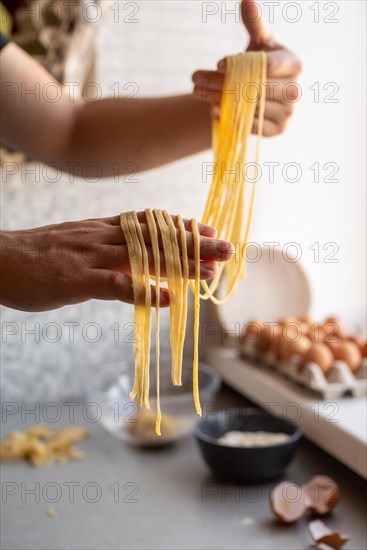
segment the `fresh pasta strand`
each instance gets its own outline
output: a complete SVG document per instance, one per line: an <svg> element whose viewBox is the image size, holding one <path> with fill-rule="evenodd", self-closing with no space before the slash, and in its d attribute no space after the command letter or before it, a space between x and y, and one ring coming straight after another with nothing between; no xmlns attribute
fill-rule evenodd
<svg viewBox="0 0 367 550"><path fill-rule="evenodd" d="M179 214L177 217L178 228L179 227L182 256L182 274L183 278L182 301L182 314L180 332L179 351L179 355L182 359L185 338L187 318L187 296L189 276L189 267L187 249L186 235L186 231L182 217ZM180 377L180 381L182 384L181 377Z"/></svg>
<svg viewBox="0 0 367 550"><path fill-rule="evenodd" d="M173 385L177 385L175 376L176 372L176 364L177 356L175 352L176 348L176 333L175 333L177 313L177 299L175 279L175 269L173 255L172 244L168 227L162 211L155 209L154 212L161 235L166 266L168 287L170 296L170 338L172 357L172 381Z"/></svg>
<svg viewBox="0 0 367 550"><path fill-rule="evenodd" d="M173 377L174 385L182 385L181 377L182 369L182 354L180 357L180 338L181 332L182 310L183 297L182 295L183 287L181 263L179 247L177 239L175 226L169 213L164 210L163 215L168 227L169 235L172 249L172 253L174 273L174 279L176 299L173 305L176 311L175 320L178 331L174 335L174 346L172 350L175 356L173 360Z"/></svg>
<svg viewBox="0 0 367 550"><path fill-rule="evenodd" d="M145 212L151 239L153 253L156 287L156 336L155 340L156 348L156 391L157 407L156 430L156 435L161 436L161 419L160 396L160 341L159 337L160 333L160 263L160 257L157 228L153 213L151 209L146 209Z"/></svg>
<svg viewBox="0 0 367 550"><path fill-rule="evenodd" d="M143 396L145 408L150 409L149 400L149 390L150 382L149 378L150 362L150 350L151 344L150 340L151 322L151 290L150 285L149 264L147 252L143 235L139 221L136 212L132 212L131 218L134 222L142 253L143 274L144 278L145 296L144 334L142 340L144 363L144 392Z"/></svg>
<svg viewBox="0 0 367 550"><path fill-rule="evenodd" d="M193 371L193 394L196 411L201 417L201 408L199 396L198 371L198 353L199 335L200 295L200 236L196 220L192 219L191 224L194 243L195 278L194 307L194 348Z"/></svg>
<svg viewBox="0 0 367 550"><path fill-rule="evenodd" d="M129 213L123 213L120 217L120 223L128 245L128 251L130 263L133 282L134 306L134 324L141 332L143 327L145 316L145 292L142 275L140 244L137 237L136 230L131 232L128 220ZM139 406L142 406L143 400L143 390L144 382L143 369L144 367L142 347L142 338L137 338L134 343L134 358L135 366L134 385L130 395L131 400L136 399ZM135 224L132 225L135 229ZM140 260L140 267L138 264Z"/></svg>

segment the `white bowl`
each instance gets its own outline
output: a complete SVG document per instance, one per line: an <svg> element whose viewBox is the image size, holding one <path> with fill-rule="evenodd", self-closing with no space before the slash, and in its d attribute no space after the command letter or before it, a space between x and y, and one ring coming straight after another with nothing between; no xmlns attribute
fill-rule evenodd
<svg viewBox="0 0 367 550"><path fill-rule="evenodd" d="M184 361L182 373L183 386L172 386L170 370L162 364L162 373L160 379L160 397L162 416L168 415L177 421L177 431L172 435L159 437L152 434L147 438L138 437L129 430L132 422L136 424L139 408L136 403L131 401L129 395L133 385L133 378L134 366L126 363L102 365L91 369L87 391L87 400L98 404L101 415L99 421L107 430L120 440L139 446L159 446L168 444L188 435L192 432L198 418L194 406L192 390L192 361ZM212 402L220 386L221 380L219 375L213 368L199 362L199 379L200 397L202 405ZM151 372L150 405L155 414L156 404L154 377Z"/></svg>

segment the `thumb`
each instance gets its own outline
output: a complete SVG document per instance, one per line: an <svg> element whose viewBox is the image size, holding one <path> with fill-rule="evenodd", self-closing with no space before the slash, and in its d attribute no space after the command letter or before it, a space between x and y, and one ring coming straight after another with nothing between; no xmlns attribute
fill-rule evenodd
<svg viewBox="0 0 367 550"><path fill-rule="evenodd" d="M269 47L273 44L274 40L261 15L261 9L254 0L242 0L241 5L241 15L245 26L250 35L251 42L258 46L265 46Z"/></svg>

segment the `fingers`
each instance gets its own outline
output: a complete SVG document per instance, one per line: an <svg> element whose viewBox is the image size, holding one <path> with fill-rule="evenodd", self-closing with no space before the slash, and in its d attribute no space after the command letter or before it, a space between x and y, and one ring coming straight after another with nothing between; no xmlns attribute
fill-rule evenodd
<svg viewBox="0 0 367 550"><path fill-rule="evenodd" d="M289 120L290 116L289 114L284 114L284 116L279 116L279 120L273 120L265 118L263 122L263 130L262 135L265 137L272 137L282 133L285 129ZM220 119L220 105L212 105L211 108L211 115L213 118ZM255 116L252 129L252 134L257 135L259 126L259 118ZM285 111L282 109L283 113Z"/></svg>
<svg viewBox="0 0 367 550"><path fill-rule="evenodd" d="M225 76L217 71L205 71L201 70L193 74L194 90L194 95L202 100L212 104L220 104L224 87ZM299 86L296 81L298 76L296 74L293 79L287 78L268 78L266 82L266 100L275 101L286 103L294 103L299 99L301 91Z"/></svg>
<svg viewBox="0 0 367 550"><path fill-rule="evenodd" d="M88 289L90 299L111 300L119 300L130 304L134 304L134 299L132 278L122 273L105 269L93 269L88 271L85 283ZM169 293L167 289L161 288L159 293L160 307L169 307ZM156 287L152 285L151 290L152 305L155 305L157 297Z"/></svg>
<svg viewBox="0 0 367 550"><path fill-rule="evenodd" d="M241 5L241 15L245 26L250 35L251 41L258 46L270 47L273 45L274 41L270 32L265 23L261 17L261 11L254 0L242 0Z"/></svg>
<svg viewBox="0 0 367 550"><path fill-rule="evenodd" d="M227 63L226 58L222 58L217 64L217 69L219 73L225 74L226 72L227 67Z"/></svg>
<svg viewBox="0 0 367 550"><path fill-rule="evenodd" d="M212 118L219 120L220 117L220 113L221 109L220 105L216 104L212 105L211 104L210 110L210 114Z"/></svg>
<svg viewBox="0 0 367 550"><path fill-rule="evenodd" d="M265 106L265 111L264 118L279 125L281 125L288 120L294 111L294 105L291 103L286 104L275 101L273 102L267 102ZM255 115L257 118L259 109L257 108Z"/></svg>
<svg viewBox="0 0 367 550"><path fill-rule="evenodd" d="M199 223L198 224L199 233L204 236L215 238L217 234L216 229L211 226ZM120 215L107 218L103 218L99 221L101 221L108 225L116 226L120 226ZM146 217L145 212L138 212L137 216L140 223L146 224ZM187 230L191 231L191 220L187 219L183 219L184 225ZM175 215L171 215L173 221L176 227L178 227L177 216Z"/></svg>
<svg viewBox="0 0 367 550"><path fill-rule="evenodd" d="M128 247L125 245L120 246L112 246L104 247L100 258L98 262L98 267L108 269L119 271L131 276L131 271ZM217 274L217 263L210 261L202 261L200 264L200 279L205 280L211 279ZM151 275L155 276L155 268L153 251L151 247L146 247L149 265L149 271ZM167 276L166 264L164 255L160 254L160 273L163 278ZM189 279L195 279L195 263L193 259L189 259Z"/></svg>
<svg viewBox="0 0 367 550"><path fill-rule="evenodd" d="M282 99L282 101L271 99L267 99L265 106L264 119L264 128L263 135L268 136L273 136L283 131L289 118L293 114L295 106L295 101L285 101L280 91L273 87L268 90L272 95ZM221 92L210 92L209 96L201 89L195 86L195 95L204 98L211 106L211 117L219 119L221 110ZM287 97L295 97L298 92L297 87L287 88ZM258 128L257 119L254 128ZM257 115L259 106L257 107L255 118Z"/></svg>
<svg viewBox="0 0 367 550"><path fill-rule="evenodd" d="M289 50L285 49L277 49L267 53L267 74L269 78L276 78L289 77L296 79L300 74L302 70L302 66L300 61L296 55Z"/></svg>
<svg viewBox="0 0 367 550"><path fill-rule="evenodd" d="M297 83L297 76L295 75L294 79L287 78L283 78L273 79L269 78L266 83L266 99L270 101L275 101L287 104L290 103L292 104L297 102L301 95L301 91L300 87Z"/></svg>
<svg viewBox="0 0 367 550"><path fill-rule="evenodd" d="M201 260L216 261L221 262L226 261L231 258L234 252L233 244L223 241L201 236L200 243L200 248ZM112 227L104 231L103 237L103 241L105 244L112 245L127 244L125 236L119 227ZM194 246L192 233L186 230L187 253L190 258L194 258ZM141 224L141 227L145 243L149 246L151 246L151 237L148 225L146 224ZM163 246L160 234L158 235L160 249L163 249ZM178 230L176 234L179 245L181 245L181 240Z"/></svg>
<svg viewBox="0 0 367 550"><path fill-rule="evenodd" d="M194 84L194 95L203 101L213 104L220 104L224 85L225 76L217 71L209 71L201 70L195 72L192 77Z"/></svg>
<svg viewBox="0 0 367 550"><path fill-rule="evenodd" d="M277 49L267 52L267 80L274 78L279 78L288 77L296 81L302 71L302 65L298 57L291 51L285 48L279 46ZM227 63L225 58L218 62L217 67L217 71L221 74L226 74ZM201 73L207 73L212 79L214 71L196 71L192 77L201 78Z"/></svg>
<svg viewBox="0 0 367 550"><path fill-rule="evenodd" d="M198 70L192 75L192 79L195 85L205 84L205 83L213 85L217 89L221 89L224 81L224 73L220 72L219 70L215 71L205 70Z"/></svg>
<svg viewBox="0 0 367 550"><path fill-rule="evenodd" d="M266 85L266 100L264 118L263 135L267 137L274 136L282 132L285 128L290 117L294 111L295 103L298 99L300 95L300 89L296 82L296 74L293 81L288 78L278 78L268 79ZM193 76L194 86L194 95L210 104L210 111L212 118L220 119L222 94L223 92L225 75L217 71L197 71ZM258 126L258 104L256 112L254 124L252 132L257 134ZM219 64L222 69L226 65L221 62ZM284 58L288 59L287 54Z"/></svg>
<svg viewBox="0 0 367 550"><path fill-rule="evenodd" d="M200 86L194 86L194 96L195 96L202 101L207 103L211 105L220 105L222 97L222 87L217 89L209 83L205 83L204 85Z"/></svg>
<svg viewBox="0 0 367 550"><path fill-rule="evenodd" d="M199 234L208 237L216 237L217 233L216 229L210 226L204 224L198 223ZM141 212L137 213L139 223L146 223L146 216L145 212ZM191 220L183 218L183 222L186 230L191 231ZM178 228L178 219L176 215L171 215L171 217L176 228Z"/></svg>
<svg viewBox="0 0 367 550"><path fill-rule="evenodd" d="M285 127L285 124L281 127L278 126L278 124L270 120L265 119L263 125L263 134L261 134L265 137L272 137L277 135L283 131ZM258 133L259 123L259 119L255 117L252 130L253 135Z"/></svg>
<svg viewBox="0 0 367 550"><path fill-rule="evenodd" d="M266 89L266 94L267 104L274 102L293 105L298 99L300 94L300 90L296 83L284 79L274 80L274 79L267 82ZM213 84L210 82L206 82L201 84L196 84L194 90L194 94L202 100L214 105L221 105L222 94L224 87L224 83Z"/></svg>

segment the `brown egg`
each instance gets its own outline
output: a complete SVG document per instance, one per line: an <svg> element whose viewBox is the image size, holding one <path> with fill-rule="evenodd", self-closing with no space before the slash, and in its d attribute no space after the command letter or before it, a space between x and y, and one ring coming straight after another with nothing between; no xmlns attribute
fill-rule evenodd
<svg viewBox="0 0 367 550"><path fill-rule="evenodd" d="M316 343L323 342L326 336L326 334L322 327L319 325L308 331L307 337L313 342Z"/></svg>
<svg viewBox="0 0 367 550"><path fill-rule="evenodd" d="M311 346L302 357L301 364L303 367L308 363L313 362L319 365L323 373L327 373L333 365L334 359L333 355L330 349L326 344L322 343L313 343Z"/></svg>
<svg viewBox="0 0 367 550"><path fill-rule="evenodd" d="M365 343L361 350L362 356L364 358L366 358L367 356L367 342L365 342Z"/></svg>
<svg viewBox="0 0 367 550"><path fill-rule="evenodd" d="M332 339L329 341L327 337L324 340L324 342L330 349L333 353L334 355L334 352L335 348L339 346L342 341L341 339Z"/></svg>
<svg viewBox="0 0 367 550"><path fill-rule="evenodd" d="M363 355L363 351L366 345L366 340L361 333L354 335L348 337L347 340L350 341L354 342L359 348L362 354L362 356L364 356L366 355Z"/></svg>
<svg viewBox="0 0 367 550"><path fill-rule="evenodd" d="M280 332L276 338L275 337L274 343L272 347L272 350L277 360L283 359L282 358L282 346L284 341L281 333Z"/></svg>
<svg viewBox="0 0 367 550"><path fill-rule="evenodd" d="M362 355L361 351L358 346L354 342L348 341L343 341L338 345L333 347L332 352L336 360L340 360L345 362L352 371L356 371L361 364L362 360Z"/></svg>
<svg viewBox="0 0 367 550"><path fill-rule="evenodd" d="M329 322L339 324L341 327L341 322L340 318L339 318L335 316L330 316L325 319L324 324L329 323Z"/></svg>
<svg viewBox="0 0 367 550"><path fill-rule="evenodd" d="M300 321L298 321L298 323L299 325L303 336L308 336L309 332L310 332L310 328L308 324Z"/></svg>
<svg viewBox="0 0 367 550"><path fill-rule="evenodd" d="M268 324L264 324L259 338L256 343L256 349L260 351L265 352L270 350L274 344L276 339L281 332L281 326L273 324L269 325Z"/></svg>
<svg viewBox="0 0 367 550"><path fill-rule="evenodd" d="M330 337L331 339L334 335L335 336L339 338L344 338L346 337L346 333L343 325L340 319L336 317L330 317L325 320L325 321L322 326L322 327L325 331Z"/></svg>
<svg viewBox="0 0 367 550"><path fill-rule="evenodd" d="M285 359L291 356L292 352L291 348L288 352L289 345L298 342L302 337L302 330L300 325L297 320L293 320L281 325L281 332L279 338L276 342L276 354L279 359ZM291 345L292 349L295 348Z"/></svg>
<svg viewBox="0 0 367 550"><path fill-rule="evenodd" d="M307 316L302 316L298 318L298 321L302 324L308 327L310 327L314 324L314 320L308 316L306 315Z"/></svg>
<svg viewBox="0 0 367 550"><path fill-rule="evenodd" d="M320 476L315 476L306 484L302 486L302 489L308 497L308 506L311 511L318 515L324 515L329 513L336 505L339 501L340 497L340 492L337 484L331 477L319 475Z"/></svg>
<svg viewBox="0 0 367 550"><path fill-rule="evenodd" d="M293 316L287 316L278 320L279 324L283 326L288 324L297 322L297 318Z"/></svg>
<svg viewBox="0 0 367 550"><path fill-rule="evenodd" d="M295 522L302 518L307 513L307 507L308 497L301 488L293 482L285 481L276 486L273 490L270 497L270 506L273 513L277 520L282 523L290 524Z"/></svg>
<svg viewBox="0 0 367 550"><path fill-rule="evenodd" d="M264 324L262 320L258 319L256 319L247 323L244 327L242 332L243 336L243 339L250 342L256 342L260 338L263 328Z"/></svg>
<svg viewBox="0 0 367 550"><path fill-rule="evenodd" d="M302 337L303 333L301 324L297 321L294 321L290 323L282 326L282 335L285 341L292 342L297 340Z"/></svg>
<svg viewBox="0 0 367 550"><path fill-rule="evenodd" d="M281 345L281 350L282 358L289 358L294 355L304 355L312 345L312 342L305 336L301 336L299 339L293 342L284 340Z"/></svg>

